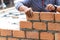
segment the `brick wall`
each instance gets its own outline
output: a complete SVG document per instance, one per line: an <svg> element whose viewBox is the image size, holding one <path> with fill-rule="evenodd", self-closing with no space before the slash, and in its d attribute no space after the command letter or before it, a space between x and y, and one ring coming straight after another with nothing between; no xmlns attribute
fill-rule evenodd
<svg viewBox="0 0 60 40"><path fill-rule="evenodd" d="M31 18L27 17L27 21L21 21L20 24L20 30L19 31L17 30L6 30L0 29L0 40L60 40L60 13L50 12L33 12L33 17Z"/></svg>

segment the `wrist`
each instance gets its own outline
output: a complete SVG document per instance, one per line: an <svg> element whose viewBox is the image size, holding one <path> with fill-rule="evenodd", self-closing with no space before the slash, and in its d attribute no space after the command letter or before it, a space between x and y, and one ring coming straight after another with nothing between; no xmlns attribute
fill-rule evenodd
<svg viewBox="0 0 60 40"><path fill-rule="evenodd" d="M29 8L25 6L22 6L18 9L23 12L27 9Z"/></svg>

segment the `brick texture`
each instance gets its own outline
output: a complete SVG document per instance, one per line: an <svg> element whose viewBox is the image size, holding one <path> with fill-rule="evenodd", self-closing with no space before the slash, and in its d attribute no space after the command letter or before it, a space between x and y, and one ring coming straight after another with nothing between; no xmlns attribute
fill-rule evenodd
<svg viewBox="0 0 60 40"><path fill-rule="evenodd" d="M55 40L60 40L60 33L56 33L55 36Z"/></svg>
<svg viewBox="0 0 60 40"><path fill-rule="evenodd" d="M60 31L60 23L48 23L48 30L59 31Z"/></svg>
<svg viewBox="0 0 60 40"><path fill-rule="evenodd" d="M8 38L8 40L18 40L20 39L14 38Z"/></svg>
<svg viewBox="0 0 60 40"><path fill-rule="evenodd" d="M37 30L46 30L46 24L43 22L34 22L33 24L33 28Z"/></svg>
<svg viewBox="0 0 60 40"><path fill-rule="evenodd" d="M0 37L0 40L6 40L6 37Z"/></svg>
<svg viewBox="0 0 60 40"><path fill-rule="evenodd" d="M2 28L0 31L0 35L3 36L11 36L11 30L2 30Z"/></svg>
<svg viewBox="0 0 60 40"><path fill-rule="evenodd" d="M51 33L45 32L41 32L40 35L40 39L43 40L54 40L54 35Z"/></svg>
<svg viewBox="0 0 60 40"><path fill-rule="evenodd" d="M26 32L26 37L29 38L35 39L39 39L39 35L38 32Z"/></svg>
<svg viewBox="0 0 60 40"><path fill-rule="evenodd" d="M60 13L56 13L58 14L55 14L55 20L56 22L60 22Z"/></svg>
<svg viewBox="0 0 60 40"><path fill-rule="evenodd" d="M24 38L25 37L24 32L25 31L13 31L13 36L16 37Z"/></svg>
<svg viewBox="0 0 60 40"><path fill-rule="evenodd" d="M40 19L42 20L49 21L53 21L54 19L54 13L52 12L40 12Z"/></svg>
<svg viewBox="0 0 60 40"><path fill-rule="evenodd" d="M60 40L60 13L48 12L33 12L33 16L31 17L27 17L27 21L20 21L20 25L18 26L20 26L20 30L9 30L5 29L7 30L1 29L0 30L0 40Z"/></svg>
<svg viewBox="0 0 60 40"><path fill-rule="evenodd" d="M26 28L27 29L32 29L32 22L22 21L20 23L20 28L22 29Z"/></svg>

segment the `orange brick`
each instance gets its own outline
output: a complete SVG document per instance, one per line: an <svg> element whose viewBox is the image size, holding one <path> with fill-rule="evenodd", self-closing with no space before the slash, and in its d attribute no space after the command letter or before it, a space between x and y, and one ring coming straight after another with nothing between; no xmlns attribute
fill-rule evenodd
<svg viewBox="0 0 60 40"><path fill-rule="evenodd" d="M32 23L27 21L21 21L20 24L20 28L23 28L32 29Z"/></svg>
<svg viewBox="0 0 60 40"><path fill-rule="evenodd" d="M41 32L40 35L40 39L43 40L54 40L54 35L52 33L46 32Z"/></svg>
<svg viewBox="0 0 60 40"><path fill-rule="evenodd" d="M55 20L56 22L60 22L60 13L56 13L55 16Z"/></svg>
<svg viewBox="0 0 60 40"><path fill-rule="evenodd" d="M19 40L16 38L8 38L8 40Z"/></svg>
<svg viewBox="0 0 60 40"><path fill-rule="evenodd" d="M4 37L0 37L0 40L6 40L6 38Z"/></svg>
<svg viewBox="0 0 60 40"><path fill-rule="evenodd" d="M55 33L55 40L60 40L60 33Z"/></svg>
<svg viewBox="0 0 60 40"><path fill-rule="evenodd" d="M49 21L53 21L54 19L54 13L52 12L40 12L40 19L42 20Z"/></svg>
<svg viewBox="0 0 60 40"><path fill-rule="evenodd" d="M22 40L33 40L31 39L19 39Z"/></svg>
<svg viewBox="0 0 60 40"><path fill-rule="evenodd" d="M39 35L38 32L26 32L26 37L29 38L35 39L39 39Z"/></svg>
<svg viewBox="0 0 60 40"><path fill-rule="evenodd" d="M39 12L33 12L33 16L31 17L27 17L27 20L39 20Z"/></svg>
<svg viewBox="0 0 60 40"><path fill-rule="evenodd" d="M13 31L13 37L25 38L25 36L24 31Z"/></svg>
<svg viewBox="0 0 60 40"><path fill-rule="evenodd" d="M59 31L60 31L60 23L48 23L48 30Z"/></svg>
<svg viewBox="0 0 60 40"><path fill-rule="evenodd" d="M34 22L33 25L34 29L39 30L46 30L46 24L43 22Z"/></svg>
<svg viewBox="0 0 60 40"><path fill-rule="evenodd" d="M1 32L1 36L11 36L11 31L9 30L5 30L1 29L0 32Z"/></svg>

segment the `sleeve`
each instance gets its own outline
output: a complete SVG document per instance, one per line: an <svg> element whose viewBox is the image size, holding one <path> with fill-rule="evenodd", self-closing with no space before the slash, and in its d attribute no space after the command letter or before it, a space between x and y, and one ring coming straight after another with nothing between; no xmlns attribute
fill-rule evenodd
<svg viewBox="0 0 60 40"><path fill-rule="evenodd" d="M21 1L20 1L16 3L15 4L16 9L17 9L21 6L24 5L28 7L29 5L30 7L31 2L30 4L31 0L23 0Z"/></svg>
<svg viewBox="0 0 60 40"><path fill-rule="evenodd" d="M55 4L58 6L60 6L60 0L55 0Z"/></svg>

